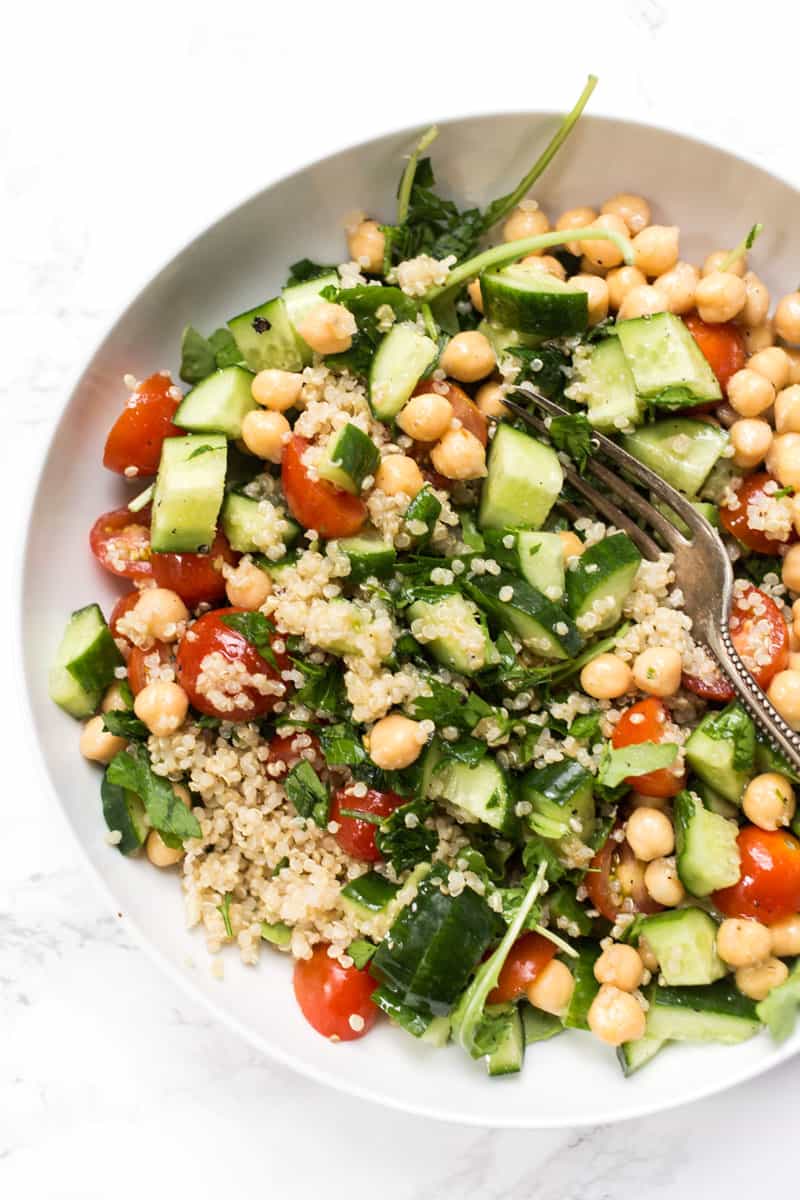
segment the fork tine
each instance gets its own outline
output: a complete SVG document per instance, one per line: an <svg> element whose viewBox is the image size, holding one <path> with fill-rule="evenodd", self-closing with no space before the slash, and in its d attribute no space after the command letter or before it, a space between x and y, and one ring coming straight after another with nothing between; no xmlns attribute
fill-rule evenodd
<svg viewBox="0 0 800 1200"><path fill-rule="evenodd" d="M646 558L654 561L660 557L661 551L657 544L629 517L614 503L590 484L571 467L563 466L564 474L571 486L583 496L598 511L620 529L625 531Z"/></svg>

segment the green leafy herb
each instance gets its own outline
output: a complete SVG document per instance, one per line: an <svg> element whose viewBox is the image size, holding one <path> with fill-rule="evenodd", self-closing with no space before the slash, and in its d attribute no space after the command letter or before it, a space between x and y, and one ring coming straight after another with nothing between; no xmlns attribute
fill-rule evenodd
<svg viewBox="0 0 800 1200"><path fill-rule="evenodd" d="M119 693L127 709L133 709L134 699L131 687L127 679L119 681Z"/></svg>
<svg viewBox="0 0 800 1200"><path fill-rule="evenodd" d="M567 376L564 369L569 363L569 357L560 347L546 343L539 347L512 347L509 351L520 363L520 368L515 381L517 385L523 382L529 382L539 394L550 399L558 399L562 397L567 380ZM513 397L519 402L528 402L529 398L524 391Z"/></svg>
<svg viewBox="0 0 800 1200"><path fill-rule="evenodd" d="M597 776L598 783L609 788L615 788L627 778L639 776L671 766L677 757L678 747L675 743L648 741L618 749L612 749L610 743L606 745Z"/></svg>
<svg viewBox="0 0 800 1200"><path fill-rule="evenodd" d="M756 1010L758 1017L767 1026L775 1042L783 1042L790 1036L794 1029L800 1007L800 960L796 960L788 977L784 983L772 989L766 998L758 1003Z"/></svg>
<svg viewBox="0 0 800 1200"><path fill-rule="evenodd" d="M371 959L378 947L365 939L356 939L347 946L347 954L351 957L356 968L360 970L364 968Z"/></svg>
<svg viewBox="0 0 800 1200"><path fill-rule="evenodd" d="M127 710L112 710L103 714L103 728L113 735L126 738L127 740L144 741L149 737L149 731L142 721L135 717L133 713Z"/></svg>
<svg viewBox="0 0 800 1200"><path fill-rule="evenodd" d="M753 245L763 230L764 226L760 223L756 223L751 228L747 234L738 245L725 256L719 266L718 270L725 272L736 262L742 258Z"/></svg>
<svg viewBox="0 0 800 1200"><path fill-rule="evenodd" d="M567 730L569 735L579 740L594 744L600 733L600 727L603 713L599 710L577 716Z"/></svg>
<svg viewBox="0 0 800 1200"><path fill-rule="evenodd" d="M203 444L203 445L196 447L188 457L187 461L190 461L209 452L217 451L220 448L207 444Z"/></svg>
<svg viewBox="0 0 800 1200"><path fill-rule="evenodd" d="M207 339L189 324L184 330L182 336L180 378L192 385L196 385L220 368L238 363L241 356L232 334L227 329L219 328Z"/></svg>
<svg viewBox="0 0 800 1200"><path fill-rule="evenodd" d="M285 856L279 860L272 872L271 878L274 878L278 876L283 869L289 866L289 858Z"/></svg>
<svg viewBox="0 0 800 1200"><path fill-rule="evenodd" d="M424 824L432 809L430 804L421 800L414 800L395 809L382 823L376 834L376 847L398 874L432 858L439 841L437 832ZM411 824L406 824L409 817L413 818Z"/></svg>
<svg viewBox="0 0 800 1200"><path fill-rule="evenodd" d="M327 825L329 818L329 798L328 791L310 762L303 759L290 770L285 779L284 786L287 796L301 817L313 820L321 829Z"/></svg>
<svg viewBox="0 0 800 1200"><path fill-rule="evenodd" d="M504 1004L486 1005L474 1032L473 1047L471 1053L474 1058L479 1058L494 1053L500 1046L508 1035L514 1016L514 1004Z"/></svg>
<svg viewBox="0 0 800 1200"><path fill-rule="evenodd" d="M705 718L702 723L702 730L708 736L716 740L731 741L733 748L733 768L738 771L748 771L752 769L755 760L756 734L754 723L740 703L736 700L721 711Z"/></svg>
<svg viewBox="0 0 800 1200"><path fill-rule="evenodd" d="M466 735L455 741L447 743L447 760L460 762L470 766L475 766L484 758L489 748L484 741Z"/></svg>
<svg viewBox="0 0 800 1200"><path fill-rule="evenodd" d="M456 688L441 682L437 677L430 675L426 679L431 692L431 696L419 696L412 702L412 715L418 720L431 719L439 726L451 725L469 734L483 718L495 715L498 711L475 693L465 693Z"/></svg>
<svg viewBox="0 0 800 1200"><path fill-rule="evenodd" d="M356 767L368 761L368 755L354 726L344 723L322 727L318 731L318 736L326 762L329 767L343 766Z"/></svg>
<svg viewBox="0 0 800 1200"><path fill-rule="evenodd" d="M778 556L767 556L754 553L745 555L738 560L737 565L742 568L752 582L757 586L761 586L766 575L771 574L775 575L777 579L781 579L782 561Z"/></svg>
<svg viewBox="0 0 800 1200"><path fill-rule="evenodd" d="M553 418L548 429L549 438L556 449L565 452L575 463L582 475L592 454L592 428L586 416L582 412Z"/></svg>
<svg viewBox="0 0 800 1200"><path fill-rule="evenodd" d="M196 720L196 723L201 729L218 730L222 722L220 718L205 714L201 714Z"/></svg>
<svg viewBox="0 0 800 1200"><path fill-rule="evenodd" d="M132 792L141 799L152 827L159 832L166 843L174 848L183 844L186 839L200 837L201 830L197 819L176 794L172 784L166 779L155 774L152 770L148 753L144 746L136 744L119 753L113 758L106 771L106 778L110 783Z"/></svg>
<svg viewBox="0 0 800 1200"><path fill-rule="evenodd" d="M315 712L321 712L334 716L342 715L346 707L346 702L341 664L337 662L326 664L318 664L291 655L292 664L304 675L304 682L295 694L295 700Z"/></svg>
<svg viewBox="0 0 800 1200"><path fill-rule="evenodd" d="M238 364L242 361L241 353L231 332L226 328L219 328L212 333L208 340L214 354L217 369Z"/></svg>
<svg viewBox="0 0 800 1200"><path fill-rule="evenodd" d="M261 612L234 612L220 617L221 622L244 637L256 650L260 656L277 671L278 665L275 655L271 647L271 635L274 631L274 626Z"/></svg>
<svg viewBox="0 0 800 1200"><path fill-rule="evenodd" d="M552 843L534 834L525 843L522 855L524 868L528 874L543 867L548 883L555 883L562 879L567 873L567 869L560 860Z"/></svg>
<svg viewBox="0 0 800 1200"><path fill-rule="evenodd" d="M336 270L335 266L322 265L304 257L290 266L290 272L285 285L287 287L306 282L330 273Z"/></svg>
<svg viewBox="0 0 800 1200"><path fill-rule="evenodd" d="M232 893L225 893L222 904L218 906L217 910L221 915L227 937L233 938L233 931L230 918L230 905L232 897Z"/></svg>
<svg viewBox="0 0 800 1200"><path fill-rule="evenodd" d="M274 945L281 947L288 946L291 940L292 932L291 927L282 922L278 922L272 923L264 921L261 924L261 935L262 939Z"/></svg>

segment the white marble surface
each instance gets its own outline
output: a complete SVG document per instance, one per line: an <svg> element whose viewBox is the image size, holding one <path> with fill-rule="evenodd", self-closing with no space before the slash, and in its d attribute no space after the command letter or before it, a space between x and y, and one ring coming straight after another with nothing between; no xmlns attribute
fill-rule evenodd
<svg viewBox="0 0 800 1200"><path fill-rule="evenodd" d="M487 33L461 5L406 1L389 19L376 4L302 5L181 3L89 4L18 5L5 13L0 62L0 246L3 439L1 481L7 525L20 534L20 495L48 438L67 384L115 311L164 258L215 215L272 177L335 146L399 125L481 108L559 107L571 101L588 69L602 75L593 110L674 124L800 177L796 146L796 39L786 27L791 5L763 0L755 10L674 0L620 0L604 7L574 0L562 18L540 5L508 4ZM662 1117L582 1132L502 1133L429 1125L324 1091L265 1061L164 980L97 896L51 804L22 760L3 780L4 829L0 842L0 1194L10 1200L159 1196L174 1188L201 1198L245 1194L346 1196L374 1190L386 1198L596 1200L716 1197L788 1182L800 1063L789 1064L734 1092ZM7 666L0 696L0 728L9 751L23 745L18 698ZM13 579L0 595L3 628L12 629Z"/></svg>

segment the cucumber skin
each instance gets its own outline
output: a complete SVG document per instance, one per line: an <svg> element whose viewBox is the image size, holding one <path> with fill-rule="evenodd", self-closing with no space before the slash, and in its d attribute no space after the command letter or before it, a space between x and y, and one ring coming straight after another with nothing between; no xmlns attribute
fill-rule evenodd
<svg viewBox="0 0 800 1200"><path fill-rule="evenodd" d="M738 826L722 815L706 810L702 802L683 790L675 799L673 804L676 844L676 860L679 877L686 888L693 896L704 897L719 889L734 885L740 877L740 856L737 843Z"/></svg>
<svg viewBox="0 0 800 1200"><path fill-rule="evenodd" d="M651 994L647 1022L647 1036L680 1040L736 1044L755 1035L761 1028L754 1002L743 996L727 978L705 987L656 987Z"/></svg>
<svg viewBox="0 0 800 1200"><path fill-rule="evenodd" d="M533 621L559 645L563 659L575 658L583 646L581 635L570 616L562 609L518 577L502 572L498 576L486 575L480 577L480 583L466 582L464 586L471 598L505 626L511 625L514 632L519 632L518 627L512 624L513 619L508 610L518 611L526 618ZM499 591L506 586L511 586L514 591L513 602L499 600ZM567 631L564 635L554 633L555 624L567 626Z"/></svg>
<svg viewBox="0 0 800 1200"><path fill-rule="evenodd" d="M509 1028L505 1037L493 1053L487 1056L487 1071L489 1076L498 1078L519 1073L523 1065L526 1043L521 1015L517 1005L510 1005L511 1011ZM497 1010L506 1006L486 1006Z"/></svg>
<svg viewBox="0 0 800 1200"><path fill-rule="evenodd" d="M486 272L480 276L481 290L486 320L493 325L543 337L568 336L584 332L588 325L588 298L586 293L578 290L556 288L551 285L561 282L545 274L530 270L530 282L534 284L540 279L549 286L540 290L522 285L525 277L519 268L516 275L506 267Z"/></svg>
<svg viewBox="0 0 800 1200"><path fill-rule="evenodd" d="M566 572L566 587L569 609L575 618L582 616L592 605L598 591L603 589L612 577L624 578L629 575L627 590L613 609L608 612L592 632L599 632L617 624L621 616L622 606L631 589L642 558L641 554L626 533L615 533L586 549L573 567ZM588 569L593 566L600 568L593 572Z"/></svg>
<svg viewBox="0 0 800 1200"><path fill-rule="evenodd" d="M704 910L697 908L667 910L643 919L639 927L639 936L645 937L659 963L659 969L668 987L696 987L707 986L724 977L726 969L716 951L717 924Z"/></svg>

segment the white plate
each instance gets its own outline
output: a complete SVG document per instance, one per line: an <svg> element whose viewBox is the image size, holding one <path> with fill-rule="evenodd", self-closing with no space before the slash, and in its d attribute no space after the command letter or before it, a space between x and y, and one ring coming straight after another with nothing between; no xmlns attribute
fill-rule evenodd
<svg viewBox="0 0 800 1200"><path fill-rule="evenodd" d="M457 1050L433 1051L385 1024L360 1042L332 1046L307 1026L295 1003L288 960L265 951L259 968L242 968L233 949L225 953L225 981L211 977L201 934L185 931L178 878L122 856L106 845L98 793L99 773L77 755L78 726L47 698L47 669L69 611L97 599L107 612L120 588L94 564L87 547L88 528L99 513L118 505L134 491L100 466L104 438L125 397L121 378L128 371L140 377L167 366L177 372L181 329L189 320L204 331L277 292L289 263L305 256L331 263L345 258L342 217L357 208L391 219L397 178L416 131L402 131L338 153L265 189L217 223L177 255L135 299L96 352L69 399L54 434L32 507L23 570L21 615L25 664L34 730L58 802L115 911L123 912L145 946L172 977L264 1052L317 1080L384 1104L440 1119L500 1127L553 1127L619 1120L690 1101L762 1072L800 1048L800 1033L778 1050L765 1035L737 1047L674 1047L629 1081L622 1078L612 1051L585 1034L572 1033L532 1049L522 1075L494 1082ZM680 225L682 257L699 263L710 250L737 243L756 219L766 224L753 259L776 294L795 288L800 268L799 196L787 183L729 154L670 132L614 120L586 116L535 193L550 214L625 190L640 192L652 200L655 220ZM458 199L480 204L512 188L556 124L554 115L509 114L446 122L433 151L438 180Z"/></svg>

